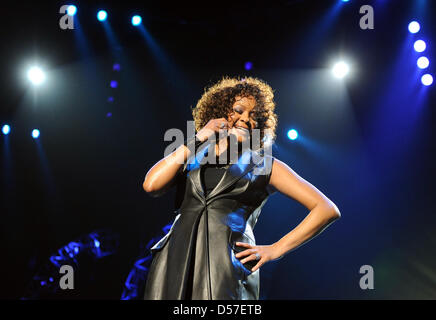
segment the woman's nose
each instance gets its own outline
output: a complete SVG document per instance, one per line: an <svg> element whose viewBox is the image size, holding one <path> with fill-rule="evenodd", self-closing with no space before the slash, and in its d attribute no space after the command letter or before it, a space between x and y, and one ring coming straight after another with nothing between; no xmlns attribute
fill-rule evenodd
<svg viewBox="0 0 436 320"><path fill-rule="evenodd" d="M249 118L248 114L244 113L242 113L239 120L240 120L246 123L249 122Z"/></svg>
<svg viewBox="0 0 436 320"><path fill-rule="evenodd" d="M242 114L241 116L237 121L237 122L244 123L244 125L246 125L249 129L251 128L251 124L250 120L248 116L246 117L245 118Z"/></svg>

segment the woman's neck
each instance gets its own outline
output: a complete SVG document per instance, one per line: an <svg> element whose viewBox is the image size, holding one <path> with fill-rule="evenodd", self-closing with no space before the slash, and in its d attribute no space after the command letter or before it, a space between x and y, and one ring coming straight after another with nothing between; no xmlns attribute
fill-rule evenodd
<svg viewBox="0 0 436 320"><path fill-rule="evenodd" d="M229 136L227 136L217 141L216 145L215 146L215 152L217 159L217 163L221 163L225 160L225 164L230 164L231 160L232 153L238 152L235 160L236 162L238 158L239 158L242 152L242 143L241 143L236 140L236 145L233 146L229 148L230 143L230 139ZM222 155L225 151L227 155ZM221 161L219 161L221 156L222 157Z"/></svg>

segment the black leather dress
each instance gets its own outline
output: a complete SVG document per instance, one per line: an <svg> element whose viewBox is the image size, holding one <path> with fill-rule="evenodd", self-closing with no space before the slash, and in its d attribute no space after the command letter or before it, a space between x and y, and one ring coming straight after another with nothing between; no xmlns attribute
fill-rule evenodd
<svg viewBox="0 0 436 320"><path fill-rule="evenodd" d="M202 181L202 171L207 165L200 162L210 149L207 147L191 159L193 163L184 165L177 177L177 196L180 200L180 207L175 211L176 216L169 232L150 249L153 257L146 282L144 300L259 300L260 279L259 269L251 273L251 268L255 265L255 261L242 264L235 254L246 249L235 245L237 241L256 244L253 230L262 208L271 192L268 186L273 158L248 149L239 156L238 163L233 164L222 170L221 178L214 188L207 193L207 187L220 173L206 175L206 181Z"/></svg>

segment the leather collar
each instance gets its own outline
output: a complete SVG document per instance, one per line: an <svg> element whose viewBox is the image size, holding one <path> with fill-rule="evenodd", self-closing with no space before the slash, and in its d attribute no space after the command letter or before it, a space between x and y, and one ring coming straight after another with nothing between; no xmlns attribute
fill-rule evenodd
<svg viewBox="0 0 436 320"><path fill-rule="evenodd" d="M225 171L221 179L212 191L205 197L205 193L201 181L200 174L200 170L203 165L201 162L213 144L209 144L208 146L197 151L196 155L192 158L193 163L188 164L187 169L189 173L188 175L198 195L204 199L209 200L228 188L254 168L258 164L253 161L252 153L255 152L250 149L245 150L239 157L237 163L231 164Z"/></svg>

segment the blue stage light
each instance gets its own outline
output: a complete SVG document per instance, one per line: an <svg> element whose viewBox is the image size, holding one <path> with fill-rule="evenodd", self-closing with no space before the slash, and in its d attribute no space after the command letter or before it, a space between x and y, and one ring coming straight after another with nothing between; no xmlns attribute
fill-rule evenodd
<svg viewBox="0 0 436 320"><path fill-rule="evenodd" d="M94 239L94 242L95 248L99 248L100 246L100 242L96 239Z"/></svg>
<svg viewBox="0 0 436 320"><path fill-rule="evenodd" d="M294 129L292 129L288 131L287 135L290 140L294 140L298 138L298 132Z"/></svg>
<svg viewBox="0 0 436 320"><path fill-rule="evenodd" d="M140 24L141 24L142 18L138 15L134 15L136 16L133 16L131 20L132 24L132 25L137 26Z"/></svg>
<svg viewBox="0 0 436 320"><path fill-rule="evenodd" d="M38 129L34 129L33 131L32 129L32 136L35 140L36 139L40 136L40 131Z"/></svg>
<svg viewBox="0 0 436 320"><path fill-rule="evenodd" d="M8 135L10 132L10 126L6 124L4 126L3 124L2 131L4 135Z"/></svg>
<svg viewBox="0 0 436 320"><path fill-rule="evenodd" d="M420 25L417 21L413 21L409 23L408 28L409 32L413 34L414 34L420 31Z"/></svg>
<svg viewBox="0 0 436 320"><path fill-rule="evenodd" d="M342 0L342 2L349 2L349 0Z"/></svg>
<svg viewBox="0 0 436 320"><path fill-rule="evenodd" d="M429 65L429 59L427 57L423 56L424 57L420 57L417 61L417 64L420 69L426 69Z"/></svg>
<svg viewBox="0 0 436 320"><path fill-rule="evenodd" d="M416 40L414 44L414 48L416 52L421 52L425 51L426 47L426 43L422 40Z"/></svg>
<svg viewBox="0 0 436 320"><path fill-rule="evenodd" d="M100 10L97 14L97 19L100 21L105 21L107 18L107 12L104 10Z"/></svg>
<svg viewBox="0 0 436 320"><path fill-rule="evenodd" d="M432 85L433 83L433 76L429 74L426 74L422 76L421 81L423 85L428 86Z"/></svg>
<svg viewBox="0 0 436 320"><path fill-rule="evenodd" d="M73 5L70 5L67 9L67 14L71 16L74 16L77 12L77 7Z"/></svg>

